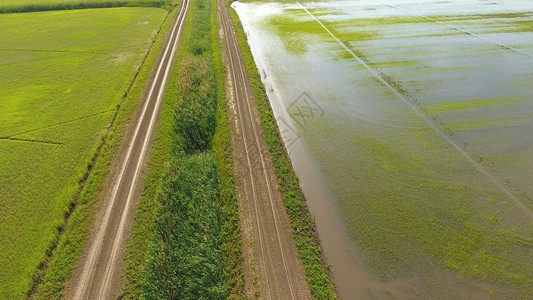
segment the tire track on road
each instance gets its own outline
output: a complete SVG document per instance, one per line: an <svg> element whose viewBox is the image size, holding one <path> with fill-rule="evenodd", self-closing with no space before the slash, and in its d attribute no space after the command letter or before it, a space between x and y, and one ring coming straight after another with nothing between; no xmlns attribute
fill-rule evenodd
<svg viewBox="0 0 533 300"><path fill-rule="evenodd" d="M252 223L251 236L242 238L248 238L253 242L258 241L259 245L250 245L244 241L243 246L252 248L250 252L252 257L245 258L253 261L253 257L261 257L258 262L259 271L258 278L262 298L275 299L310 299L311 295L306 281L303 266L298 256L291 234L291 229L277 185L277 178L268 153L265 139L253 97L252 89L229 14L224 0L219 0L219 16L224 36L225 54L227 67L234 96L235 108L235 122L231 122L233 132L241 133L234 137L234 153L237 157L236 161L246 162L237 166L236 175L236 184L243 192L238 195L241 212L242 224L247 225ZM239 156L246 156L239 161Z"/></svg>
<svg viewBox="0 0 533 300"><path fill-rule="evenodd" d="M116 298L120 289L120 270L125 234L133 217L131 211L137 197L139 179L147 150L150 143L152 133L156 122L181 32L189 5L189 0L184 0L177 16L174 21L169 38L161 58L150 89L141 112L136 121L136 126L131 139L127 139L128 146L123 162L119 165L120 171L114 182L111 194L108 200L103 204L105 208L99 226L95 229L94 236L87 244L85 257L80 262L79 274L73 277L72 298L77 299L101 299Z"/></svg>

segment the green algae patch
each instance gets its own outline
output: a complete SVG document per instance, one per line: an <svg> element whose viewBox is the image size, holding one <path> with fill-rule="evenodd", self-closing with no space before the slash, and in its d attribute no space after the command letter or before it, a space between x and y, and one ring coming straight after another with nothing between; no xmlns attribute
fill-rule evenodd
<svg viewBox="0 0 533 300"><path fill-rule="evenodd" d="M416 16L409 16L405 17L392 17L374 18L364 17L352 19L348 19L340 21L335 22L336 26L343 28L352 28L372 26L398 25L406 24L429 23L434 22L428 19Z"/></svg>
<svg viewBox="0 0 533 300"><path fill-rule="evenodd" d="M310 39L319 39L331 42L335 42L327 31L315 20L302 10L286 10L286 14L275 15L267 20L268 26L278 33L278 35L282 40L287 50L293 53L302 54L307 51L307 44ZM331 30L333 34L337 36L341 33L343 42L365 41L374 39L378 37L377 32L366 28L361 28L355 32L351 27L330 27L328 21L322 21Z"/></svg>
<svg viewBox="0 0 533 300"><path fill-rule="evenodd" d="M447 15L449 16L444 15L438 16L440 15L429 16L429 18L441 21L458 21L473 20L496 19L506 19L527 18L531 18L533 15L533 13L529 12L517 12L515 13L505 13L483 14L459 15L451 16L453 15Z"/></svg>

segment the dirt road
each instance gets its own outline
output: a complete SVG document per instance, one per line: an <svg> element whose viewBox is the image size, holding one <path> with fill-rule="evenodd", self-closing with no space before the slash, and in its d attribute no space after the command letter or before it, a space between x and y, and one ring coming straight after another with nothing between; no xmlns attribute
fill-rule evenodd
<svg viewBox="0 0 533 300"><path fill-rule="evenodd" d="M65 298L72 299L116 299L120 292L123 251L125 238L130 229L133 220L134 210L139 194L142 167L148 150L166 86L173 59L175 54L189 4L189 0L184 0L172 27L170 35L164 47L164 51L158 62L156 70L151 82L151 87L146 98L141 104L135 118L119 152L118 162L113 165L108 189L99 214L96 218L93 231L71 280L67 285Z"/></svg>
<svg viewBox="0 0 533 300"><path fill-rule="evenodd" d="M225 45L225 56L228 74L228 100L230 124L232 132L232 143L237 192L240 210L241 225L243 229L243 245L245 284L248 298L283 299L310 299L311 295L305 277L303 268L291 236L291 229L278 186L278 181L267 147L248 75L245 69L243 59L226 5L224 0L219 0L218 10L222 29L220 33Z"/></svg>

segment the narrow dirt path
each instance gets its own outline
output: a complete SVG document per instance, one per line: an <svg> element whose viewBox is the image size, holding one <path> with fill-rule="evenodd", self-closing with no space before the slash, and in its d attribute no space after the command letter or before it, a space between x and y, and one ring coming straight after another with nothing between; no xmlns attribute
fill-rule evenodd
<svg viewBox="0 0 533 300"><path fill-rule="evenodd" d="M219 0L218 11L221 24L221 36L224 42L224 50L228 75L228 101L230 124L232 132L232 143L237 192L243 236L243 245L245 284L248 298L281 299L311 299L311 294L305 278L304 270L291 236L291 228L278 186L278 180L273 167L260 121L257 106L254 100L251 86L225 0Z"/></svg>
<svg viewBox="0 0 533 300"><path fill-rule="evenodd" d="M164 51L158 63L156 72L151 82L151 87L146 98L141 104L132 125L132 129L127 135L120 150L118 162L114 164L110 175L111 179L100 211L96 218L94 228L73 276L67 286L67 290L64 298L71 299L116 299L121 290L121 275L124 244L125 238L132 225L135 205L139 196L139 189L143 165L158 115L173 60L189 5L189 0L184 0L172 27L170 35L164 47Z"/></svg>

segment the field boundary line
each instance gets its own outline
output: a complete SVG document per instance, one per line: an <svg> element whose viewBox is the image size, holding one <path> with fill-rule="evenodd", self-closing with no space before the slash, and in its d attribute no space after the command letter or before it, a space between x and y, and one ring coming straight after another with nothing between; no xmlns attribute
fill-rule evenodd
<svg viewBox="0 0 533 300"><path fill-rule="evenodd" d="M75 122L81 120L97 116L116 111L116 108L111 109L96 113L87 115L57 123L28 130L12 134L4 137L0 137L0 139L10 139L13 137L21 135L28 133L44 130L58 126L59 126Z"/></svg>
<svg viewBox="0 0 533 300"><path fill-rule="evenodd" d="M64 144L65 143L51 141L41 140L26 139L7 137L0 137L0 140L8 141L23 142L38 143L42 144L57 145L63 146Z"/></svg>
<svg viewBox="0 0 533 300"><path fill-rule="evenodd" d="M111 55L115 54L111 52L91 51L73 50L64 50L44 49L18 49L0 48L0 51L9 52L35 52L56 53L66 53L87 54L92 54L107 55Z"/></svg>
<svg viewBox="0 0 533 300"><path fill-rule="evenodd" d="M34 62L47 60L56 58L59 56L49 56L45 57L26 60L13 62L5 63L0 63L0 66L7 66L21 64L30 63Z"/></svg>
<svg viewBox="0 0 533 300"><path fill-rule="evenodd" d="M493 175L463 149L443 131L427 116L395 88L385 80L381 74L380 74L367 63L357 55L343 42L338 38L316 17L303 5L298 1L296 1L299 6L325 29L335 41L339 44L360 63L377 79L414 111L449 144L458 152L478 171L487 178L490 182L507 196L526 214L530 217L533 217L533 211L527 206L517 197Z"/></svg>

